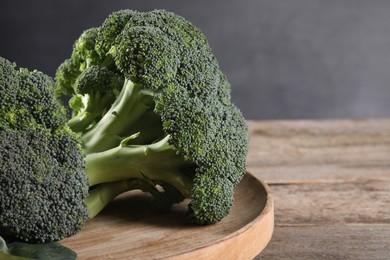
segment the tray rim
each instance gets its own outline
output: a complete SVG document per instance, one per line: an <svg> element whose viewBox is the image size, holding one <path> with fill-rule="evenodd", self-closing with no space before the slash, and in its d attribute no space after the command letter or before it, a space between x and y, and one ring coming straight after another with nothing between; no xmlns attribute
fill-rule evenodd
<svg viewBox="0 0 390 260"><path fill-rule="evenodd" d="M177 254L173 254L166 257L156 258L162 260L166 259L179 260L194 259L194 257L199 257L203 252L209 248L213 247L218 246L225 248L227 246L221 245L225 242L242 238L239 236L245 235L246 231L253 227L262 224L264 222L269 222L267 236L257 248L249 248L251 252L243 258L247 259L251 259L253 258L263 251L268 244L272 237L274 229L274 202L272 192L270 188L265 181L260 179L256 177L252 174L246 170L246 174L255 181L264 189L267 197L265 201L265 204L259 215L258 215L251 221L244 226L232 233L218 240L214 243L202 246L194 250L190 250L186 252L181 252ZM230 258L228 254L224 259L227 257ZM236 259L235 257L230 259ZM215 259L213 258L207 258L210 259ZM249 251L247 247L246 250Z"/></svg>

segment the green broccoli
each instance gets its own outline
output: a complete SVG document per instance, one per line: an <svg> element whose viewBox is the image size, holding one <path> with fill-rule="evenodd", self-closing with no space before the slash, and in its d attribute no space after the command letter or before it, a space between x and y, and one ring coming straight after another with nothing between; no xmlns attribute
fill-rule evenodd
<svg viewBox="0 0 390 260"><path fill-rule="evenodd" d="M217 222L227 215L233 203L234 189L245 173L245 159L248 147L247 126L242 114L231 102L229 83L220 69L205 38L198 28L176 14L160 10L145 13L127 10L112 13L102 26L85 31L75 43L72 56L58 68L55 85L50 77L40 72L19 68L4 58L0 59L0 235L30 242L47 242L61 239L79 231L87 220L99 213L109 201L122 192L133 189L139 189L152 195L158 208L165 210L175 203L190 199L187 221L199 224L207 224ZM71 95L70 104L73 115L68 121L67 112L60 102L60 92Z"/></svg>
<svg viewBox="0 0 390 260"><path fill-rule="evenodd" d="M106 183L89 189L88 178L85 172L85 157L81 147L81 140L66 124L67 118L65 109L60 100L53 81L49 76L37 71L30 72L26 69L17 69L16 65L0 57L0 211L0 235L29 242L48 242L62 239L79 231L86 221L100 212L114 197L123 192L140 186L139 181L133 180Z"/></svg>
<svg viewBox="0 0 390 260"><path fill-rule="evenodd" d="M178 15L162 10L143 12L121 10L111 14L102 25L85 31L74 44L73 53L57 70L56 83L63 93L71 95L70 105L73 115L69 122L69 127L80 135L86 157L86 169L90 186L125 180L141 180L151 185L147 190L160 201L163 208L168 208L173 204L186 198L190 199L187 219L193 223L206 224L217 222L227 215L233 203L234 189L245 173L245 165L248 146L247 126L241 112L232 104L230 94L231 89L226 76L222 73L206 39L199 29Z"/></svg>

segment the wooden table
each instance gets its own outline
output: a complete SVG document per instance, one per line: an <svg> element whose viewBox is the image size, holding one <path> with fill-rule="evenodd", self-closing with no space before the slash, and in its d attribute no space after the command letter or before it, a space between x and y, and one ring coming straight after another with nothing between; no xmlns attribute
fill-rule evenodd
<svg viewBox="0 0 390 260"><path fill-rule="evenodd" d="M249 122L251 139L248 160L248 171L268 183L273 193L275 204L275 228L273 237L267 247L256 259L390 259L390 120L334 120L332 121L279 121Z"/></svg>

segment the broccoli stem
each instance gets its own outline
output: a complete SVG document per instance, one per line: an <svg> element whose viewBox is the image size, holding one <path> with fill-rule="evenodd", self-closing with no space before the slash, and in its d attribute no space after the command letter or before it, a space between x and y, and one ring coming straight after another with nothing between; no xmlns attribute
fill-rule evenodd
<svg viewBox="0 0 390 260"><path fill-rule="evenodd" d="M95 120L98 115L96 114L91 113L87 111L84 111L78 114L68 121L68 126L75 132L79 132L83 131Z"/></svg>
<svg viewBox="0 0 390 260"><path fill-rule="evenodd" d="M161 191L157 189L156 185L152 182L148 180L138 179L128 179L130 180L111 182L96 185L90 189L88 197L84 200L84 204L87 210L89 219L93 218L97 215L116 197L125 192L133 190L139 190L150 193L155 199L160 199L156 209L164 211L170 208L173 203L178 202L168 197L164 197L165 191Z"/></svg>
<svg viewBox="0 0 390 260"><path fill-rule="evenodd" d="M171 185L177 189L184 197L188 198L193 185L193 171L186 171L192 163L186 161L177 155L176 152L168 142L170 135L157 142L149 145L127 145L127 142L134 137L130 137L122 141L119 146L103 152L88 154L86 157L86 170L89 180L89 185L91 186L102 183L133 179L142 179L157 183L163 182Z"/></svg>
<svg viewBox="0 0 390 260"><path fill-rule="evenodd" d="M131 180L127 181L122 181L107 183L102 184L95 187L89 191L89 195L84 201L84 205L86 206L88 213L90 219L94 217L99 213L116 197L121 194L125 192L136 188L133 184Z"/></svg>
<svg viewBox="0 0 390 260"><path fill-rule="evenodd" d="M103 93L103 95L99 92L91 94L93 95L91 97L90 94L80 95L76 96L77 102L82 104L83 108L79 113L70 119L67 123L70 128L75 132L82 132L86 130L91 124L99 120L102 116L102 115L106 113L110 104L115 100L115 96ZM73 107L74 110L78 110L80 108Z"/></svg>
<svg viewBox="0 0 390 260"><path fill-rule="evenodd" d="M127 79L126 79L120 94L107 113L103 116L99 122L95 124L92 128L82 135L82 140L85 145L85 151L87 154L91 153L104 151L112 148L118 145L121 141L120 136L128 136L129 131L140 118L148 111L152 110L154 107L154 103L152 97L153 93L151 91L143 90L141 86Z"/></svg>

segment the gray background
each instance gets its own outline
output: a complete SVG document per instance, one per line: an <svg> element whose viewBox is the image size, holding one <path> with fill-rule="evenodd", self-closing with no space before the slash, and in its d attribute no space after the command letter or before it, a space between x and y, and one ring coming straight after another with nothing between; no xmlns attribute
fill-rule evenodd
<svg viewBox="0 0 390 260"><path fill-rule="evenodd" d="M158 8L163 8L180 14L202 29L209 41L222 69L227 75L232 85L233 100L248 119L347 118L378 117L390 117L390 1L368 0L246 0L192 1L178 0L174 1L72 0L63 1L45 0L26 1L14 0L1 0L0 5L0 55L16 62L20 66L42 70L50 75L54 75L56 68L71 52L71 45L84 29L94 26L99 26L111 11L127 8L146 11Z"/></svg>

